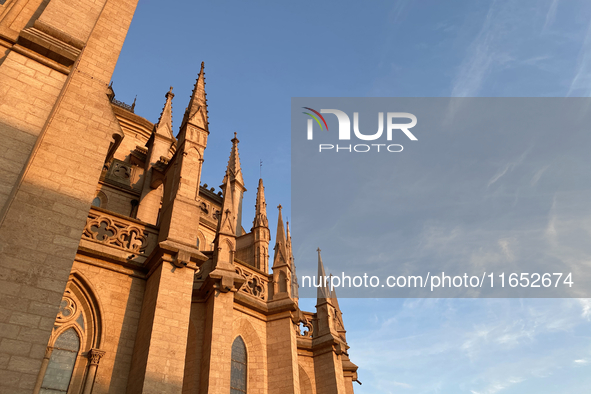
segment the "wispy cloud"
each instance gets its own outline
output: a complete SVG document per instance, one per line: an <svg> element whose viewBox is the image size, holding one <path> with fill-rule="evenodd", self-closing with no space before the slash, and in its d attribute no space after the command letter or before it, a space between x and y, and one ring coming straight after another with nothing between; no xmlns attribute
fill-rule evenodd
<svg viewBox="0 0 591 394"><path fill-rule="evenodd" d="M489 187L496 182L507 173L508 170L513 167L513 164L512 163L508 163L490 179L487 185L487 187Z"/></svg>
<svg viewBox="0 0 591 394"><path fill-rule="evenodd" d="M395 3L390 12L389 16L389 20L394 23L399 22L400 18L401 19L403 14L406 10L413 0L400 0Z"/></svg>
<svg viewBox="0 0 591 394"><path fill-rule="evenodd" d="M568 91L567 96L580 96L587 97L591 95L591 20L588 25L587 32L579 53L576 72L572 80Z"/></svg>
<svg viewBox="0 0 591 394"><path fill-rule="evenodd" d="M517 241L513 238L505 238L503 239L499 239L498 242L499 246L500 246L503 253L508 261L514 261L515 259L515 255L513 250L513 246L512 245Z"/></svg>
<svg viewBox="0 0 591 394"><path fill-rule="evenodd" d="M550 166L551 165L546 165L534 174L530 183L531 187L532 186L536 185L544 173Z"/></svg>
<svg viewBox="0 0 591 394"><path fill-rule="evenodd" d="M466 97L475 96L480 88L497 54L493 51L492 46L496 37L495 24L493 23L495 2L493 2L488 11L484 20L482 28L474 41L470 46L468 53L461 65L452 89L452 96L457 97Z"/></svg>
<svg viewBox="0 0 591 394"><path fill-rule="evenodd" d="M389 383L392 384L392 385L404 388L409 389L413 388L413 386L409 384L400 382L393 381Z"/></svg>
<svg viewBox="0 0 591 394"><path fill-rule="evenodd" d="M516 159L504 165L488 182L487 187L489 187L495 183L501 178L509 172L514 170L517 167L523 163L528 154L531 150L531 147L525 151Z"/></svg>
<svg viewBox="0 0 591 394"><path fill-rule="evenodd" d="M544 26L544 30L548 28L554 23L556 15L557 8L558 6L559 0L552 0L546 14L546 18Z"/></svg>
<svg viewBox="0 0 591 394"><path fill-rule="evenodd" d="M578 299L579 303L581 304L582 310L581 316L585 319L589 321L591 321L591 299L585 298L581 298L583 299Z"/></svg>
<svg viewBox="0 0 591 394"><path fill-rule="evenodd" d="M556 208L556 199L557 201L556 195L554 195L552 204L548 214L548 220L547 225L545 230L545 234L548 241L553 242L556 240L557 233L556 224L557 219Z"/></svg>
<svg viewBox="0 0 591 394"><path fill-rule="evenodd" d="M581 27L578 22L574 22L569 13L576 7L578 15L584 15L585 11L581 4L571 4L561 8L561 0L553 0L528 2L521 0L497 0L491 2L482 19L479 29L474 29L473 38L457 68L451 88L451 95L459 97L471 97L480 95L491 88L494 93L499 87L497 76L503 78L501 72L510 69L524 68L520 73L527 79L533 66L546 74L551 73L554 79L562 82L561 95L568 91L568 96L591 96L591 22ZM576 47L579 51L575 72L571 78L568 74L572 68L572 57L567 59L563 56L556 56L567 47ZM513 89L512 84L500 88L512 95L520 95L523 89ZM562 8L566 9L563 17L561 13ZM552 90L554 96L559 90ZM546 11L542 7L547 6Z"/></svg>
<svg viewBox="0 0 591 394"><path fill-rule="evenodd" d="M490 384L485 388L481 390L477 391L473 390L470 390L472 394L494 394L499 392L513 385L525 380L521 378L510 378L501 382L494 382Z"/></svg>
<svg viewBox="0 0 591 394"><path fill-rule="evenodd" d="M588 329L590 323L581 316L581 302L575 299L537 300L493 299L489 300L425 299L408 299L396 302L397 307L370 327L363 323L364 331L350 330L351 354L357 364L361 366L360 373L365 377L363 389L373 393L421 392L446 393L469 392L483 394L496 394L524 387L524 392L537 385L539 381L561 373L565 368L588 367L591 354L581 350L581 339L569 343L570 333ZM383 310L386 300L376 300L375 308ZM553 343L558 334L564 340ZM538 353L532 353L532 349L539 349ZM375 353L382 355L376 359ZM527 385L532 380L533 386ZM448 362L454 360L453 366Z"/></svg>

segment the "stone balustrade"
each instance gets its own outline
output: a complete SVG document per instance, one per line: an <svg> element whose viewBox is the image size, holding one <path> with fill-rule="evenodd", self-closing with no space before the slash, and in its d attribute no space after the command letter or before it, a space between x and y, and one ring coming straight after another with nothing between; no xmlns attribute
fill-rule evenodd
<svg viewBox="0 0 591 394"><path fill-rule="evenodd" d="M268 300L268 295L269 277L265 274L245 264L235 261L236 268L236 272L246 280L242 287L238 290L262 301Z"/></svg>
<svg viewBox="0 0 591 394"><path fill-rule="evenodd" d="M82 235L82 239L90 240L101 244L110 246L119 250L132 253L138 255L148 256L157 244L158 230L154 227L136 220L112 213L105 210L94 207L90 210L87 220L87 222Z"/></svg>

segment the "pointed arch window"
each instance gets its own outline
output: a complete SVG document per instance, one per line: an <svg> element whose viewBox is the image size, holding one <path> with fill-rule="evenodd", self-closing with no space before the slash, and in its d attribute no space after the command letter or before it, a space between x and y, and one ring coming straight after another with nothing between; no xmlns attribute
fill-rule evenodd
<svg viewBox="0 0 591 394"><path fill-rule="evenodd" d="M103 340L102 311L93 291L89 286L87 281L79 273L75 272L70 275L70 279L64 293L54 325L37 378L33 394L82 393L91 393L95 382L96 373L100 360L106 354L100 347Z"/></svg>
<svg viewBox="0 0 591 394"><path fill-rule="evenodd" d="M75 329L71 328L65 331L59 336L55 342L43 381L41 387L40 394L61 393L66 393L68 389L80 347L80 339Z"/></svg>
<svg viewBox="0 0 591 394"><path fill-rule="evenodd" d="M242 338L239 335L234 341L232 345L231 362L231 387L230 394L243 394L247 393L247 354L246 347Z"/></svg>

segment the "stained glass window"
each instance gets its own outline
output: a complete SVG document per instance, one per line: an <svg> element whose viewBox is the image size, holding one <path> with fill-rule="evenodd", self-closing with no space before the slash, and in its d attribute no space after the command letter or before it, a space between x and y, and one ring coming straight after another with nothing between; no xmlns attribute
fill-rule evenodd
<svg viewBox="0 0 591 394"><path fill-rule="evenodd" d="M246 380L247 376L247 356L246 347L242 338L238 336L233 343L231 357L231 387L230 394L243 394L247 392L246 386L247 386Z"/></svg>
<svg viewBox="0 0 591 394"><path fill-rule="evenodd" d="M74 329L70 328L59 336L54 345L45 375L41 386L40 394L66 393L69 386L76 359L80 346L80 340L78 335Z"/></svg>

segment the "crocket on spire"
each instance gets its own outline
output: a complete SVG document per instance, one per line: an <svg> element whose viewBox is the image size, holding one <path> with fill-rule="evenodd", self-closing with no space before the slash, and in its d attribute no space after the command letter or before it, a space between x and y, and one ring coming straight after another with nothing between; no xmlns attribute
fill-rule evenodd
<svg viewBox="0 0 591 394"><path fill-rule="evenodd" d="M221 217L218 226L218 232L223 232L227 234L235 235L235 229L236 223L235 223L234 200L233 202L234 197L228 179L224 183L223 192L223 196Z"/></svg>
<svg viewBox="0 0 591 394"><path fill-rule="evenodd" d="M231 141L232 143L232 147L228 163L226 172L226 176L230 175L230 181L237 181L240 185L244 186L244 180L242 174L240 161L238 147L238 143L240 142L237 138L237 134L235 131L234 137Z"/></svg>
<svg viewBox="0 0 591 394"><path fill-rule="evenodd" d="M172 99L174 98L174 94L172 93L173 87L170 87L170 89L165 95L166 101L158 121L154 126L154 131L155 133L169 138L173 138L172 123Z"/></svg>
<svg viewBox="0 0 591 394"><path fill-rule="evenodd" d="M278 209L279 211L276 238L275 253L274 258L273 269L280 267L284 265L288 265L289 261L289 257L287 253L285 232L284 227L282 216L282 206L279 204Z"/></svg>
<svg viewBox="0 0 591 394"><path fill-rule="evenodd" d="M253 223L253 228L260 227L268 227L268 222L266 208L267 205L265 199L263 181L261 177L258 185L257 192L255 208L255 217Z"/></svg>
<svg viewBox="0 0 591 394"><path fill-rule="evenodd" d="M204 62L202 62L200 72L195 84L188 106L185 111L181 128L188 122L204 130L208 131L208 120L207 101L205 89Z"/></svg>
<svg viewBox="0 0 591 394"><path fill-rule="evenodd" d="M289 226L289 222L287 220L286 225L286 247L292 273L292 280L291 284L292 290L292 297L298 300L299 296L299 286L297 278L296 271L295 260L293 255L291 234Z"/></svg>
<svg viewBox="0 0 591 394"><path fill-rule="evenodd" d="M323 300L330 298L330 290L326 286L326 279L325 281L326 276L324 267L321 256L321 249L319 248L317 249L318 255L318 275L317 282L320 286L317 289L317 298L319 304Z"/></svg>

